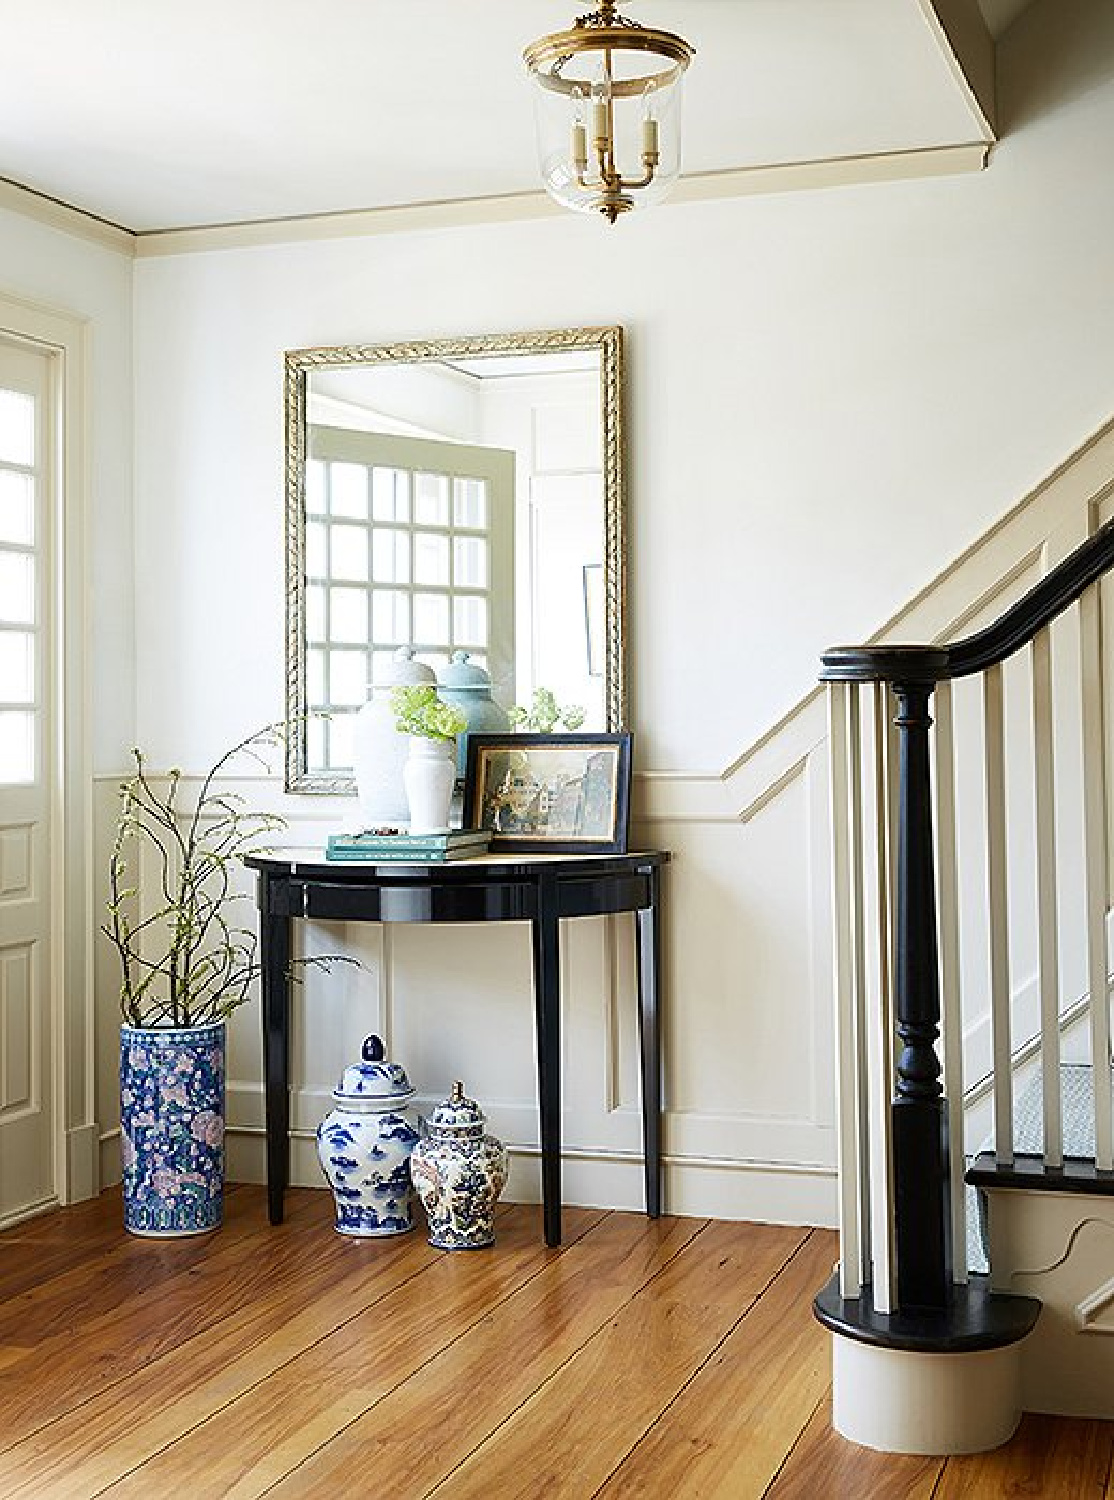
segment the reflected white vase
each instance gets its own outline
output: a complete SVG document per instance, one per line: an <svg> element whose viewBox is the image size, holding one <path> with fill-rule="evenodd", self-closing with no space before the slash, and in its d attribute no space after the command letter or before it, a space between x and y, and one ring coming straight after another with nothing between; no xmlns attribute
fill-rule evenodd
<svg viewBox="0 0 1114 1500"><path fill-rule="evenodd" d="M360 813L360 828L371 829L382 826L401 826L407 821L408 807L403 782L403 771L409 751L408 736L397 731L396 716L389 703L389 689L377 691L355 716L354 747L354 769Z"/></svg>
<svg viewBox="0 0 1114 1500"><path fill-rule="evenodd" d="M409 809L409 830L412 835L442 832L448 830L451 803L455 779L455 740L433 739L422 736L411 736L409 753L403 769L403 778Z"/></svg>

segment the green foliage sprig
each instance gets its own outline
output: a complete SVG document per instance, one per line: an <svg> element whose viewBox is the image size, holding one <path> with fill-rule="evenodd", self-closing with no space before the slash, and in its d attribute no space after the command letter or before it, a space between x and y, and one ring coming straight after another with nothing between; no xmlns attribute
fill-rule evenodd
<svg viewBox="0 0 1114 1500"><path fill-rule="evenodd" d="M399 732L437 740L451 740L467 728L467 720L460 710L440 699L432 685L410 685L393 688L390 697L390 706L396 717L396 726Z"/></svg>
<svg viewBox="0 0 1114 1500"><path fill-rule="evenodd" d="M567 732L574 732L582 726L586 717L585 709L578 705L559 706L552 691L541 686L534 691L530 709L519 706L512 707L509 711L510 726L516 730L547 734L552 733L559 723Z"/></svg>
<svg viewBox="0 0 1114 1500"><path fill-rule="evenodd" d="M250 998L251 986L261 971L254 928L236 925L231 909L249 897L233 888L242 855L261 851L268 837L287 826L283 817L247 809L241 796L215 788L216 780L235 758L246 755L265 765L261 751L280 742L280 730L270 727L250 735L226 752L204 775L193 810L183 804L181 770L171 769L165 779L150 777L143 752L133 749L136 773L120 786L121 809L110 863L108 919L101 929L115 946L122 967L121 1010L124 1023L137 1027L187 1027L220 1021ZM326 956L307 961L327 967L340 959ZM141 904L141 882L148 902Z"/></svg>

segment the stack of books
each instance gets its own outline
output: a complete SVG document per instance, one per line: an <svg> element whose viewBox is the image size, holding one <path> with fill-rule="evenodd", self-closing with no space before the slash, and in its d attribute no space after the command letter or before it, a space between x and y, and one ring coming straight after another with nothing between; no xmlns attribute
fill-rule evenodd
<svg viewBox="0 0 1114 1500"><path fill-rule="evenodd" d="M401 832L393 833L370 831L353 834L335 834L328 838L326 854L328 860L378 862L404 861L409 862L445 862L470 858L486 853L491 839L490 830L452 830L444 832L415 835Z"/></svg>

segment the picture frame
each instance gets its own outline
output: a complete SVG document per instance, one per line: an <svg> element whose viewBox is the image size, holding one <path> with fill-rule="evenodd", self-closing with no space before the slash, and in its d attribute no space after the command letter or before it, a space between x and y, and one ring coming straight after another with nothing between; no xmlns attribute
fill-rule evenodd
<svg viewBox="0 0 1114 1500"><path fill-rule="evenodd" d="M534 733L472 734L468 736L463 815L464 827L491 830L491 851L534 853L626 853L628 840L631 776L631 733L541 734Z"/></svg>

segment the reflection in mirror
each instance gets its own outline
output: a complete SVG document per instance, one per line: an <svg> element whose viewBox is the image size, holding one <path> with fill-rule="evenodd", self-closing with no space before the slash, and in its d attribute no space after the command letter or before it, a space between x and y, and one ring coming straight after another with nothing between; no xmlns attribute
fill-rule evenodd
<svg viewBox="0 0 1114 1500"><path fill-rule="evenodd" d="M351 789L354 717L375 685L389 681L398 648L407 646L440 677L459 650L489 673L496 703L528 706L539 688L584 711L585 730L624 728L621 329L608 328L437 341L433 343L294 351L287 355L288 643L288 788L307 792Z"/></svg>

